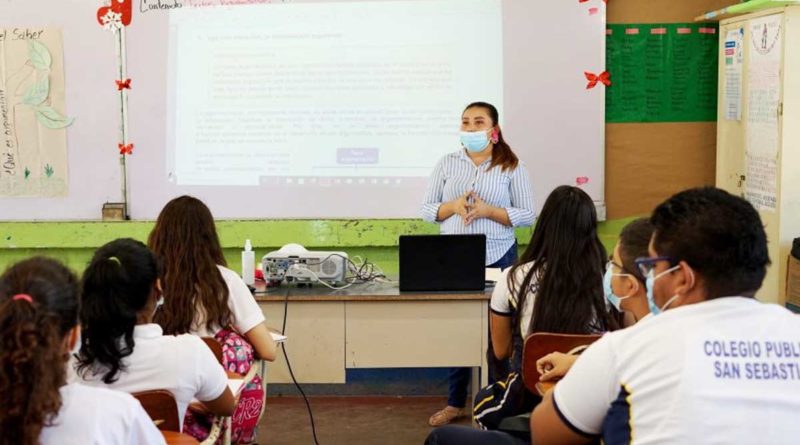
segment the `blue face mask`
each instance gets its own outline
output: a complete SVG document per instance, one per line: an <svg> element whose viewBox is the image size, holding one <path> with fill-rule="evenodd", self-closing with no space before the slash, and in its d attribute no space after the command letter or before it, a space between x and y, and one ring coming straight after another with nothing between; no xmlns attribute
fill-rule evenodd
<svg viewBox="0 0 800 445"><path fill-rule="evenodd" d="M620 297L616 295L613 291L612 284L612 280L613 276L631 276L628 274L614 274L612 270L610 265L606 270L604 277L604 288L605 296L611 305L615 307L618 312L622 312L621 305L621 301L625 299L630 298L630 295L624 297Z"/></svg>
<svg viewBox="0 0 800 445"><path fill-rule="evenodd" d="M468 151L477 153L485 150L488 146L490 141L485 129L480 131L470 132L460 132L460 139L461 143Z"/></svg>
<svg viewBox="0 0 800 445"><path fill-rule="evenodd" d="M653 288L656 280L661 277L680 268L679 264L655 276L652 268L647 275L646 280L647 299L649 308L652 315L658 315L668 308L678 297L677 293L671 298L661 307L657 306L654 300Z"/></svg>

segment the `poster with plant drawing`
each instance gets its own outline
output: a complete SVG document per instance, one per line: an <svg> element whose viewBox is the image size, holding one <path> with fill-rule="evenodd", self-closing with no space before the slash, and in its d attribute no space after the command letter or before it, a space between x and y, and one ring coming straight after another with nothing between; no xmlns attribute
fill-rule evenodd
<svg viewBox="0 0 800 445"><path fill-rule="evenodd" d="M67 195L67 154L66 129L75 119L67 115L65 103L65 85L62 36L58 28L21 28L0 28L0 196L28 196L35 197L62 196Z"/></svg>

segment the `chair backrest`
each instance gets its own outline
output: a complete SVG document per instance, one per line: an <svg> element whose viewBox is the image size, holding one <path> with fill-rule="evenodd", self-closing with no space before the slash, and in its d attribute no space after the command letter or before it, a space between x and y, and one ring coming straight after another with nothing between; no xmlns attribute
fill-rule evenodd
<svg viewBox="0 0 800 445"><path fill-rule="evenodd" d="M165 390L151 390L131 394L140 402L144 409L160 430L175 431L180 431L180 428L177 404L173 394Z"/></svg>
<svg viewBox="0 0 800 445"><path fill-rule="evenodd" d="M540 376L535 363L541 358L553 352L574 353L578 348L585 347L589 345L601 337L601 335L587 335L567 334L545 333L534 333L526 338L524 344L522 360L522 372L523 382L528 390L535 394L539 393L535 387L539 380Z"/></svg>
<svg viewBox="0 0 800 445"><path fill-rule="evenodd" d="M211 350L214 355L220 364L223 364L223 350L222 346L215 338L209 337L202 337L202 339Z"/></svg>

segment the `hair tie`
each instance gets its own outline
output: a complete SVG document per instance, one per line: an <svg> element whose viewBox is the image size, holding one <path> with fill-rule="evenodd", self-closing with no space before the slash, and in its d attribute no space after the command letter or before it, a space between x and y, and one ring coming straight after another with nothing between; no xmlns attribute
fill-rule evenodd
<svg viewBox="0 0 800 445"><path fill-rule="evenodd" d="M116 256L112 256L108 258L108 260L113 262L121 266L121 261Z"/></svg>
<svg viewBox="0 0 800 445"><path fill-rule="evenodd" d="M12 301L23 300L31 304L33 304L33 300L31 296L27 294L17 294L12 297Z"/></svg>

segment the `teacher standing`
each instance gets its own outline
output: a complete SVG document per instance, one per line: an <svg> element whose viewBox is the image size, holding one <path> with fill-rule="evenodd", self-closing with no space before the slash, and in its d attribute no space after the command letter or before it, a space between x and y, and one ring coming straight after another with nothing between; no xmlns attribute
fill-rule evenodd
<svg viewBox="0 0 800 445"><path fill-rule="evenodd" d="M486 234L486 267L508 268L517 260L517 246L514 227L531 226L534 220L533 200L529 177L524 164L518 158L504 139L499 124L499 113L493 105L483 102L476 102L467 106L462 114L461 133L460 137L462 148L443 157L434 168L422 208L423 220L440 223L440 234ZM432 415L428 422L433 426L444 425L466 414L465 409L470 376L470 368L455 368L450 371L448 406Z"/></svg>

